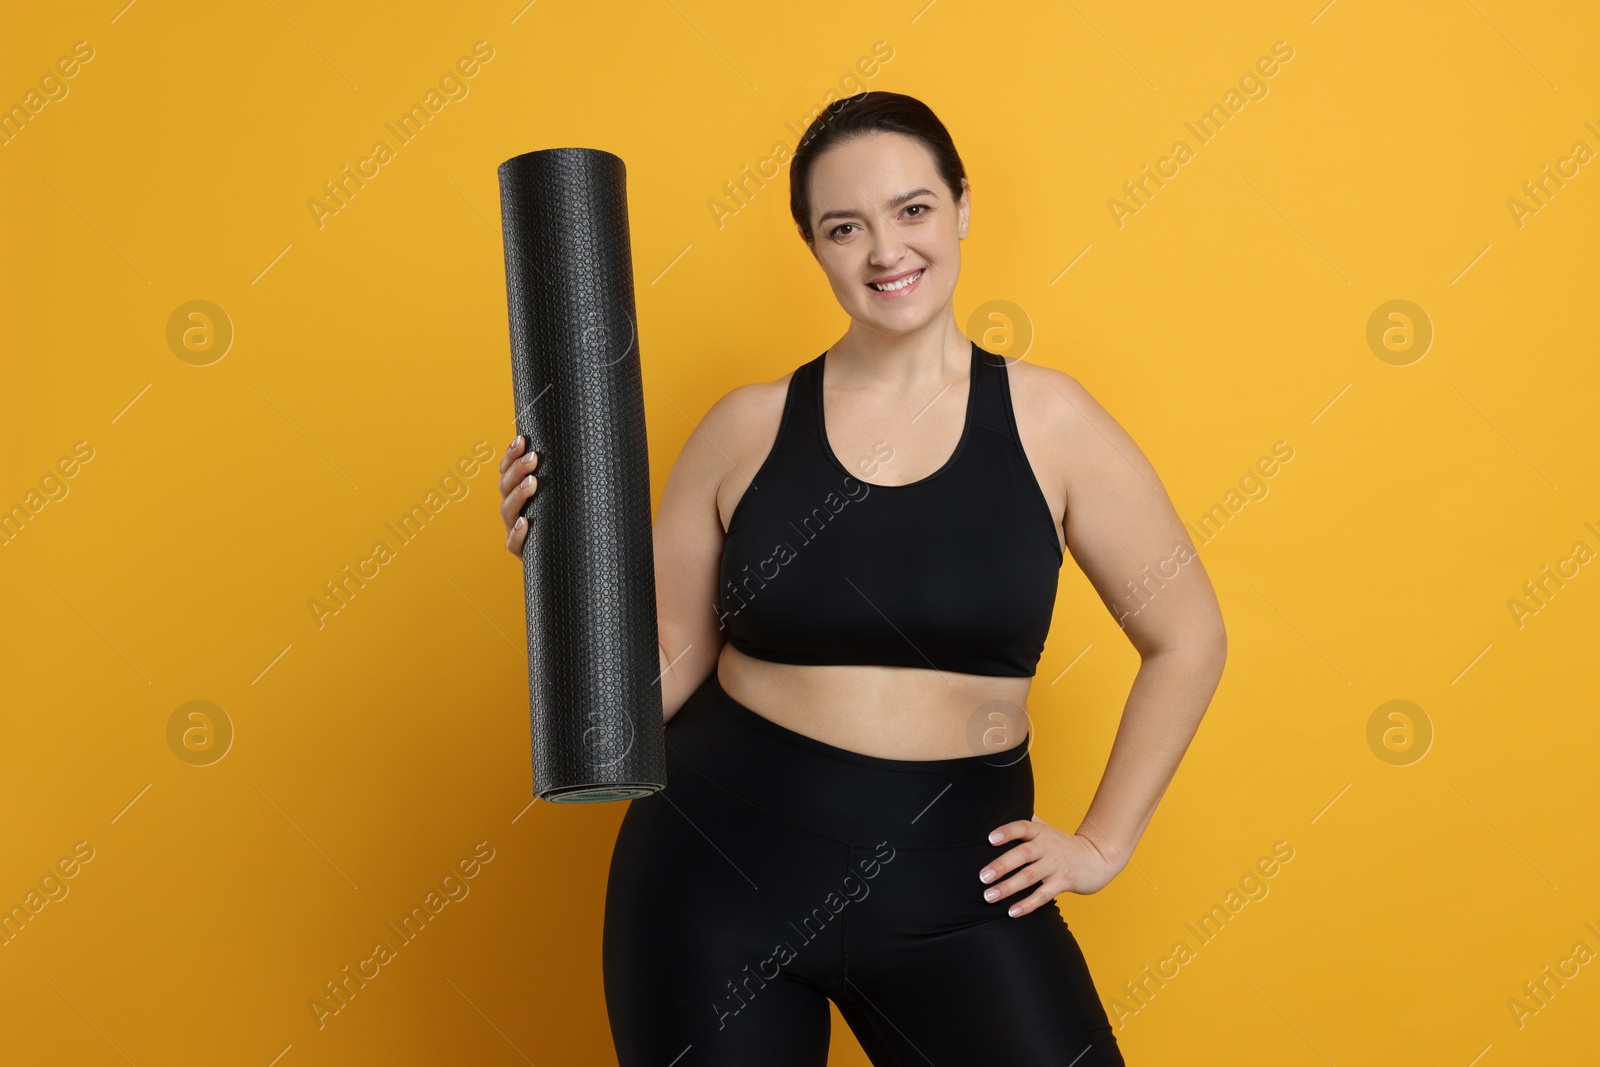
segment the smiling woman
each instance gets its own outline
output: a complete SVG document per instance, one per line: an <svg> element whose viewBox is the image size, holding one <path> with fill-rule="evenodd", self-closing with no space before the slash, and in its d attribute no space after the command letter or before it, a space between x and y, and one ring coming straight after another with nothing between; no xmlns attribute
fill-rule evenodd
<svg viewBox="0 0 1600 1067"><path fill-rule="evenodd" d="M1225 647L1220 613L1200 559L1193 557L1123 629L1142 659L1100 787L1075 833L1037 817L1026 699L1044 649L1067 548L1109 608L1130 579L1189 539L1153 468L1119 424L1067 373L997 357L960 333L952 304L973 212L972 188L947 129L923 102L898 93L866 92L833 104L810 125L789 166L795 229L850 321L842 337L777 380L738 386L716 403L689 436L666 482L653 529L668 788L629 802L610 861L602 952L606 1003L620 1067L754 1064L823 1067L828 1058L831 999L875 1065L921 1062L1102 1067L1125 1062L1083 955L1054 897L1099 891L1125 867L1219 682ZM521 554L537 459L518 438L501 462L507 549ZM894 856L860 899L839 895L840 874Z"/></svg>

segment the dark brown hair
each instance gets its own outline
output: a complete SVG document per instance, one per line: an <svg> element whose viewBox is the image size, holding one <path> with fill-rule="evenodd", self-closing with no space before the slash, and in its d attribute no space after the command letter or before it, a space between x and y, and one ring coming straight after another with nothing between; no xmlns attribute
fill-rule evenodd
<svg viewBox="0 0 1600 1067"><path fill-rule="evenodd" d="M863 135L878 132L900 133L918 140L930 154L941 177L951 191L952 199L959 200L963 192L964 167L946 128L927 105L913 97L897 93L870 90L832 103L813 120L795 149L789 169L791 213L808 246L813 243L809 178L817 158L827 149Z"/></svg>

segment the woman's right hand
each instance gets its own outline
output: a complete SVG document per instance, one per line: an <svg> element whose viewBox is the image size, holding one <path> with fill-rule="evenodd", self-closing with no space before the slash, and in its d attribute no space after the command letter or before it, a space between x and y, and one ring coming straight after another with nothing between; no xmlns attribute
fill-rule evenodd
<svg viewBox="0 0 1600 1067"><path fill-rule="evenodd" d="M506 549L520 558L528 530L528 524L521 514L524 503L537 492L537 479L530 473L537 464L537 453L524 454L527 444L524 436L518 435L508 448L499 466L501 474L499 485L502 496L500 511L508 532Z"/></svg>

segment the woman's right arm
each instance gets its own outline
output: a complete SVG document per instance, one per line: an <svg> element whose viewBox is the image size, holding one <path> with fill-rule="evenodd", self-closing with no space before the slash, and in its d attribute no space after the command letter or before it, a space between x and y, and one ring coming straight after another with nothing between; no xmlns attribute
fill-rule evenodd
<svg viewBox="0 0 1600 1067"><path fill-rule="evenodd" d="M720 559L725 536L717 499L724 480L741 477L732 465L743 452L740 427L749 426L748 401L755 386L739 386L714 404L687 438L667 478L654 524L654 560L661 653L664 720L668 721L714 669L728 634L717 613Z"/></svg>
<svg viewBox="0 0 1600 1067"><path fill-rule="evenodd" d="M748 428L777 420L765 417L761 385L745 385L731 391L712 406L686 440L668 476L653 524L653 557L656 586L663 717L667 722L715 668L726 634L718 615L718 573L724 536L717 496L725 478L744 480L732 458L746 454ZM520 515L524 502L537 491L537 457L524 454L526 443L520 436L507 450L501 464L502 517L508 530L506 548L520 558L528 530ZM768 445L776 430L768 429Z"/></svg>

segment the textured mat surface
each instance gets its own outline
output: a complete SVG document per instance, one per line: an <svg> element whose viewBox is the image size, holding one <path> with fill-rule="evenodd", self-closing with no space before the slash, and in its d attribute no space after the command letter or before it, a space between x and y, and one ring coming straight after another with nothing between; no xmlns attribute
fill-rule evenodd
<svg viewBox="0 0 1600 1067"><path fill-rule="evenodd" d="M556 802L594 802L648 795L666 785L653 553L649 469L623 160L610 153L587 148L555 148L515 156L499 168L517 428L538 456L538 490L522 511L530 526L523 552L534 788L537 797Z"/></svg>

